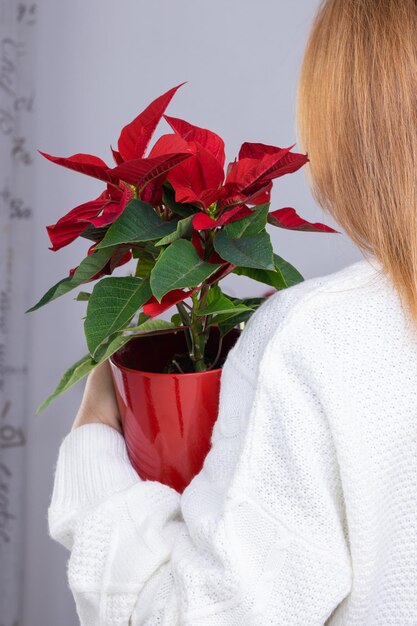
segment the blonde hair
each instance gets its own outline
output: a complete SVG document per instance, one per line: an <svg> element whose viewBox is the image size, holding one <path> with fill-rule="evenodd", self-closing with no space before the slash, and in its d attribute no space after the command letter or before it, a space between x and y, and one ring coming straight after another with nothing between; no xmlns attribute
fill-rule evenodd
<svg viewBox="0 0 417 626"><path fill-rule="evenodd" d="M384 272L389 276L417 326L417 0L323 0L314 19L303 57L297 92L297 128L301 149L308 154L309 161L305 170L312 193L320 206L338 222L363 253L370 252L380 262Z"/></svg>

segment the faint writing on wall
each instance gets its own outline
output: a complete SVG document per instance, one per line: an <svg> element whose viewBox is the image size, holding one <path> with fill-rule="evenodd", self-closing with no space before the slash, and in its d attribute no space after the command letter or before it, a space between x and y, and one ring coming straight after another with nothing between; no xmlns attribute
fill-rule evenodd
<svg viewBox="0 0 417 626"><path fill-rule="evenodd" d="M27 3L19 2L17 6L17 23L24 23L29 26L33 26L36 22L37 12L37 5L34 3Z"/></svg>
<svg viewBox="0 0 417 626"><path fill-rule="evenodd" d="M0 107L0 134L10 137L11 145L11 155L13 159L25 165L30 165L33 160L29 150L26 147L26 142L25 138L19 135L19 127L18 129L19 115L23 112L33 112L34 100L34 94L18 94L16 88L16 76L20 57L24 57L27 53L25 44L10 37L5 37L0 40L0 89L3 93L2 103Z"/></svg>
<svg viewBox="0 0 417 626"><path fill-rule="evenodd" d="M0 540L8 544L11 539L10 533L12 522L16 517L11 511L10 494L13 477L13 473L9 467L4 463L0 461ZM26 442L24 434L21 428L17 428L11 424L6 422L7 415L10 408L10 403L6 402L0 413L0 449L23 446Z"/></svg>
<svg viewBox="0 0 417 626"><path fill-rule="evenodd" d="M28 219L32 217L33 213L32 208L26 205L22 198L16 197L18 196L12 194L8 187L4 187L0 192L0 209L1 209L3 202L5 206L8 213L9 219L13 220L16 219Z"/></svg>
<svg viewBox="0 0 417 626"><path fill-rule="evenodd" d="M36 180L34 169L34 157L36 150L33 144L34 135L35 83L35 30L38 8L36 3L16 0L0 0L0 158L2 165L0 169L0 563L0 626L17 626L21 624L22 606L22 586L23 543L25 519L25 453L28 411L27 412L28 336L27 317L24 313L30 285L33 242L32 229L34 191Z"/></svg>

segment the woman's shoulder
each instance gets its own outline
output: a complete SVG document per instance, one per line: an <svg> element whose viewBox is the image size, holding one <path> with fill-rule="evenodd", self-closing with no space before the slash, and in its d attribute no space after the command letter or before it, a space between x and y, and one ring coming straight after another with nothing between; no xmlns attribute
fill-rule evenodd
<svg viewBox="0 0 417 626"><path fill-rule="evenodd" d="M353 310L359 306L361 298L369 307L371 290L380 290L385 281L378 261L372 257L372 259L362 259L335 271L306 279L297 284L278 291L269 296L252 315L230 354L231 359L244 364L246 368L256 370L267 345L273 337L283 332L285 328L291 328L296 331L291 333L294 339L298 337L301 342L306 340L308 332L313 330L317 319L326 319L329 324L333 318L335 323L346 314L350 306Z"/></svg>
<svg viewBox="0 0 417 626"><path fill-rule="evenodd" d="M337 270L306 279L301 282L272 294L269 303L271 307L281 311L280 317L285 318L296 307L301 307L303 303L313 301L335 300L334 295L339 294L356 293L356 291L352 292L351 287L354 291L359 287L380 288L385 279L380 263L375 257L368 259L362 259ZM267 301L261 306L266 307Z"/></svg>

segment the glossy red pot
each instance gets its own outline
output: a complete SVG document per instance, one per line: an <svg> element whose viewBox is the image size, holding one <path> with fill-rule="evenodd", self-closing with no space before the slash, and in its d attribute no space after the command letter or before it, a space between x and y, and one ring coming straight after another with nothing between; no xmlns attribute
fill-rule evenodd
<svg viewBox="0 0 417 626"><path fill-rule="evenodd" d="M116 352L109 359L129 457L132 464L142 479L159 481L172 487L181 493L199 471L210 448L211 433L218 414L221 368L195 373L161 373L165 365L173 355L187 352L184 328L179 328L168 333L150 336L137 336ZM219 362L220 366L224 361L228 352L238 338L240 332L236 327L224 337ZM219 336L218 327L212 327L206 348L208 358L213 358L217 351Z"/></svg>

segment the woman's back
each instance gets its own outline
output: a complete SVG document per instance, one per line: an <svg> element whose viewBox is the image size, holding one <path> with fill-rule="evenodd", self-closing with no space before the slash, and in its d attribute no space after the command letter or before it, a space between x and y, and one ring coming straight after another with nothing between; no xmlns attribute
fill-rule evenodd
<svg viewBox="0 0 417 626"><path fill-rule="evenodd" d="M377 625L416 626L417 619L417 335L403 310L397 293L381 269L379 262L373 259L360 261L332 274L308 280L287 291L273 295L243 339L249 349L256 344L260 327L267 333L277 318L282 329L269 340L260 365L272 389L287 385L287 406L279 390L276 397L277 427L269 422L273 416L262 410L250 434L263 454L244 477L255 488L251 496L266 510L271 509L271 500L277 503L276 509L290 529L320 551L327 545L325 560L333 552L336 564L338 552L342 555L345 540L351 566L350 591L326 623L333 626ZM298 574L292 580L276 578L270 601L282 598L282 589L292 589ZM304 383L291 389L292 367L304 373ZM277 355L284 347L286 354L285 381ZM337 534L340 520L344 538ZM321 482L325 490L312 491ZM267 456L264 451L274 449L274 456ZM282 606L285 615L290 615L289 609ZM324 417L318 427L317 415ZM221 428L221 418L215 427Z"/></svg>
<svg viewBox="0 0 417 626"><path fill-rule="evenodd" d="M354 624L411 626L417 623L417 336L401 307L398 295L387 278L364 260L332 275L322 294L318 293L310 302L310 327L305 345L310 346L309 338L316 334L317 353L310 355L315 378L317 395L329 420L340 473L340 501L345 509L346 533L352 564L352 588L348 597L335 612L328 624ZM378 262L372 259L373 266L380 269Z"/></svg>
<svg viewBox="0 0 417 626"><path fill-rule="evenodd" d="M340 475L340 503L345 507L346 533L352 567L352 591L330 619L329 624L415 626L417 622L417 182L417 0L322 0L319 4L303 56L297 96L297 125L302 146L309 154L308 177L314 197L362 251L373 255L373 267L362 261L330 276L327 285L339 293L312 296L309 319L311 326L304 345L309 349L311 341L316 340L318 353L310 355L310 367L315 376L319 401L328 417Z"/></svg>

